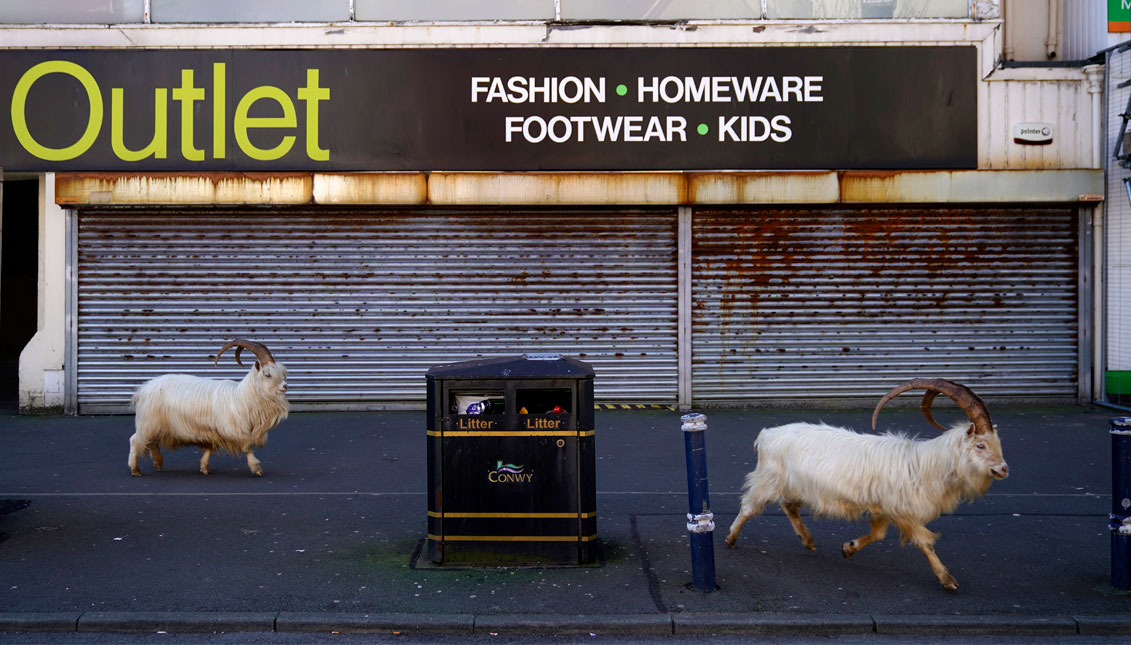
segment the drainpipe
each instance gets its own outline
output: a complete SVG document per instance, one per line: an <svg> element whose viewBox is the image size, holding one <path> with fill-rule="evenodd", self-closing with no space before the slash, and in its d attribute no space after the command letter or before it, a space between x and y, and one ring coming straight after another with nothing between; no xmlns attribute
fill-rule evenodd
<svg viewBox="0 0 1131 645"><path fill-rule="evenodd" d="M692 391L691 382L692 360L692 255L692 208L687 206L678 207L677 296L677 351L678 355L677 368L677 402L679 410L690 410Z"/></svg>
<svg viewBox="0 0 1131 645"><path fill-rule="evenodd" d="M1046 58L1051 60L1057 57L1057 50L1059 46L1060 14L1060 10L1061 0L1048 0L1048 18L1046 48Z"/></svg>
<svg viewBox="0 0 1131 645"><path fill-rule="evenodd" d="M1106 344L1104 334L1106 311L1106 303L1104 298L1105 284L1105 260L1106 242L1104 236L1104 224L1105 206L1104 202L1098 202L1095 207L1092 216L1092 265L1093 288L1092 307L1093 340L1092 345L1093 357L1092 400L1103 400L1105 396L1105 365L1104 357ZM1092 111L1092 168L1103 168L1106 154L1106 143L1104 135L1103 92L1105 77L1105 65L1097 64L1083 67L1087 82L1087 92L1091 95Z"/></svg>
<svg viewBox="0 0 1131 645"><path fill-rule="evenodd" d="M1087 92L1091 95L1092 111L1092 168L1102 168L1104 155L1106 146L1103 135L1103 108L1102 104L1104 77L1104 65L1099 64L1085 66L1083 70L1087 81Z"/></svg>
<svg viewBox="0 0 1131 645"><path fill-rule="evenodd" d="M1013 31L1011 27L1011 20L1013 12L1011 0L1002 0L1001 10L1002 24L1002 61L1012 61L1014 56L1014 50L1011 35Z"/></svg>

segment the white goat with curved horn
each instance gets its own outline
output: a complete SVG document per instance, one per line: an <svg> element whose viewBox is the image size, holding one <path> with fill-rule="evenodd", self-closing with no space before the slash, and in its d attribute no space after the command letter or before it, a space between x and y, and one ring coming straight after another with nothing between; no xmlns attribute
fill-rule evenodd
<svg viewBox="0 0 1131 645"><path fill-rule="evenodd" d="M754 444L759 459L755 470L746 477L740 512L731 526L725 542L733 548L744 523L773 501L780 504L805 548L816 549L799 511L806 506L817 516L854 520L866 513L871 517L871 532L841 545L846 559L865 546L883 538L891 523L899 529L903 542L909 541L923 552L940 584L951 591L959 586L935 553L934 545L939 536L924 526L943 513L951 513L961 502L983 496L992 481L1008 477L1009 468L1002 455L1001 443L984 402L966 387L943 379L913 379L892 389L879 401L872 416L873 430L881 408L898 394L915 389L926 389L921 408L929 423L941 429L930 414L930 404L939 392L956 401L970 420L957 423L937 437L924 441L891 434L868 435L822 424L796 423L762 430Z"/></svg>
<svg viewBox="0 0 1131 645"><path fill-rule="evenodd" d="M183 446L197 446L203 450L199 472L210 475L209 459L214 449L233 454L245 454L250 471L257 476L263 475L262 466L251 450L265 444L268 432L288 416L289 404L286 398L288 370L276 361L266 346L249 340L235 339L217 352L214 365L226 349L236 347L235 360L242 366L240 355L243 349L251 350L258 358L242 381L207 379L184 374L165 374L140 385L130 404L136 409L135 432L131 437L128 464L133 475L140 476L138 457L147 452L151 455L156 470L161 470L163 462L161 448L174 450Z"/></svg>

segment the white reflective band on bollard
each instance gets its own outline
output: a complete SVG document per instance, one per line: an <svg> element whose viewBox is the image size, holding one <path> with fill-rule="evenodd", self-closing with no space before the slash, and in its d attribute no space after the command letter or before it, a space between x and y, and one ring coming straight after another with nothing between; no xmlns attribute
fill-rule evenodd
<svg viewBox="0 0 1131 645"><path fill-rule="evenodd" d="M681 420L683 423L681 428L684 432L701 431L705 431L707 428L705 415L700 413L693 413L681 416Z"/></svg>
<svg viewBox="0 0 1131 645"><path fill-rule="evenodd" d="M697 515L687 514L688 523L687 524L687 530L692 533L696 533L700 534L714 531L716 527L713 521L713 513L708 512L703 514Z"/></svg>

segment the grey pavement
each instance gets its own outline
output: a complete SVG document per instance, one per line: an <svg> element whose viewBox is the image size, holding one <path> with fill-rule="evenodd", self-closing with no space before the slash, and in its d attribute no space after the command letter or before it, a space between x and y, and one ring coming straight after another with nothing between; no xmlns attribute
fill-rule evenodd
<svg viewBox="0 0 1131 645"><path fill-rule="evenodd" d="M0 633L37 634L33 641L68 634L257 634L322 636L337 633L435 636L524 635L656 637L685 635L864 638L935 636L940 637L1131 637L1131 593L1110 586L1110 419L1120 412L1092 407L993 407L1012 475L991 487L988 495L929 525L942 534L936 550L961 585L955 593L941 589L917 548L900 546L896 533L845 561L839 543L866 532L866 525L807 518L819 550L802 549L780 509L750 521L733 551L721 540L735 514L743 475L754 467L751 443L760 428L796 420L819 420L865 430L870 410L706 410L711 501L718 525L714 538L718 591L692 591L690 553L686 531L686 474L679 412L664 410L598 411L596 420L599 563L581 567L455 567L434 565L420 554L426 530L425 413L410 411L292 414L257 452L266 473L261 479L250 475L243 459L217 454L210 477L198 474L195 448L165 453L165 470L157 474L146 459L141 478L130 477L126 461L133 417L0 417ZM892 408L881 415L881 429L932 434L916 408Z"/></svg>

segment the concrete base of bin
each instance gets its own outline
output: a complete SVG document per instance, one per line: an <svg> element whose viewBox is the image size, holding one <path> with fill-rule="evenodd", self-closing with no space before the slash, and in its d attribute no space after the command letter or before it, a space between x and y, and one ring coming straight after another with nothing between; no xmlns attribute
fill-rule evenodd
<svg viewBox="0 0 1131 645"><path fill-rule="evenodd" d="M438 566L450 565L531 566L555 565L560 566L590 566L598 562L598 543L596 539L581 542L535 541L518 541L513 539L505 541L442 541L430 536L427 541L427 560Z"/></svg>
<svg viewBox="0 0 1131 645"><path fill-rule="evenodd" d="M512 544L503 544L492 542L452 542L442 543L437 540L427 539L420 557L414 561L414 568L504 567L602 567L601 544L595 540L581 547L577 544L555 544L548 548L545 543L531 544L517 548Z"/></svg>

